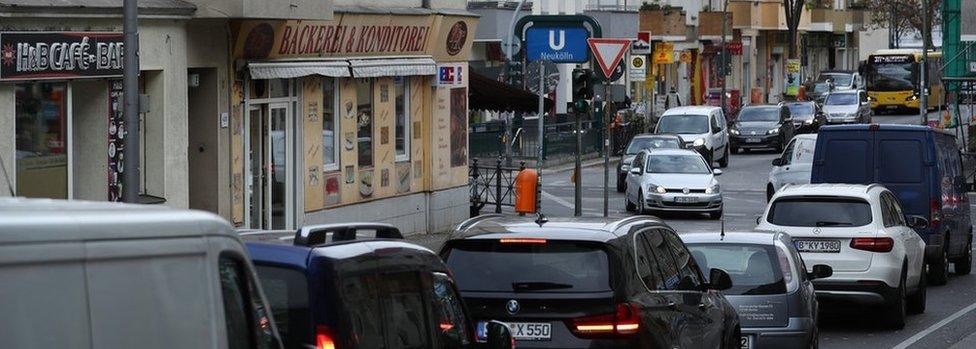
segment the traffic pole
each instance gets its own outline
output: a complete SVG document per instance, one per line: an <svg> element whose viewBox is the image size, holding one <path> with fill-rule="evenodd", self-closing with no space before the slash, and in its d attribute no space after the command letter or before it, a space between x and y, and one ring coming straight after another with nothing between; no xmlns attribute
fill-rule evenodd
<svg viewBox="0 0 976 349"><path fill-rule="evenodd" d="M574 196L574 216L578 217L582 216L582 185L581 181L582 173L581 163L582 141L581 133L582 129L581 124L581 115L578 113L575 121L576 139L576 154L574 170L574 187L575 191ZM587 115L589 112L587 109Z"/></svg>
<svg viewBox="0 0 976 349"><path fill-rule="evenodd" d="M608 77L604 84L607 98L606 99L605 113L604 128L605 126L604 135L605 135L603 147L604 159L604 176L603 199L603 217L609 217L609 169L610 171L609 160L610 129L611 117L612 103L613 103L611 87Z"/></svg>
<svg viewBox="0 0 976 349"><path fill-rule="evenodd" d="M538 92L539 96L538 115L538 125L537 130L538 134L537 139L538 143L537 164L538 186L541 194L542 182L543 157L544 155L543 147L544 141L544 111L545 69L545 65L543 60L539 60L539 88ZM542 207L537 207L537 212L541 212L541 208ZM541 206L541 198L539 198L540 205Z"/></svg>
<svg viewBox="0 0 976 349"><path fill-rule="evenodd" d="M919 106L919 110L921 121L921 125L928 125L928 93L928 74L927 70L928 62L928 39L931 34L929 28L929 20L927 16L928 12L928 0L921 0L923 18L922 41L922 59L920 73Z"/></svg>
<svg viewBox="0 0 976 349"><path fill-rule="evenodd" d="M124 36L123 75L123 94L124 146L122 163L122 198L125 203L138 203L140 190L139 177L139 100L138 88L139 74L138 12L137 0L123 0L123 32Z"/></svg>

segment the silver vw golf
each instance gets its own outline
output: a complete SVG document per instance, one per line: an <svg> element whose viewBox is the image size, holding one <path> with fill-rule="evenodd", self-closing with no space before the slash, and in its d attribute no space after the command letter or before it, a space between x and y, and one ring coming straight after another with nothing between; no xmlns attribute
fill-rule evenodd
<svg viewBox="0 0 976 349"><path fill-rule="evenodd" d="M703 271L712 268L721 269L730 275L733 285L730 289L723 291L725 298L736 308L741 324L741 348L817 348L819 331L817 325L818 307L812 279L831 277L832 268L825 265L816 265L808 272L789 235L782 233L751 232L747 233L703 233L681 234L681 238Z"/></svg>
<svg viewBox="0 0 976 349"><path fill-rule="evenodd" d="M723 209L722 197L719 182L714 178L723 172L717 169L712 170L701 154L692 150L680 149L652 149L640 151L635 157L626 178L627 186L625 193L626 207L629 211L636 211L641 214L667 211L708 213L712 219L720 219Z"/></svg>

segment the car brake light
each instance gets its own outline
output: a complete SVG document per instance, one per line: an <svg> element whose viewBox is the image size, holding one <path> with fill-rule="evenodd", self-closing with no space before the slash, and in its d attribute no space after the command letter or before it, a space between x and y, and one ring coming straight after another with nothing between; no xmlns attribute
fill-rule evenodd
<svg viewBox="0 0 976 349"><path fill-rule="evenodd" d="M932 198L930 201L930 227L937 227L940 225L942 216L941 211L941 204L940 200L936 198Z"/></svg>
<svg viewBox="0 0 976 349"><path fill-rule="evenodd" d="M548 240L544 239L524 238L504 238L499 241L504 244L546 244Z"/></svg>
<svg viewBox="0 0 976 349"><path fill-rule="evenodd" d="M886 237L880 238L855 238L851 240L850 247L855 249L873 252L889 252L892 250L894 242L892 238Z"/></svg>
<svg viewBox="0 0 976 349"><path fill-rule="evenodd" d="M629 336L634 335L638 332L640 325L640 310L634 305L627 303L623 303L617 305L614 313L572 319L567 321L570 329L577 337L586 338L601 338L613 336Z"/></svg>
<svg viewBox="0 0 976 349"><path fill-rule="evenodd" d="M316 349L336 349L335 343L331 329L326 326L318 325L320 326L316 326Z"/></svg>
<svg viewBox="0 0 976 349"><path fill-rule="evenodd" d="M777 253L779 262L779 266L784 277L784 282L788 284L792 282L793 274L788 258L785 252L780 248L776 248Z"/></svg>

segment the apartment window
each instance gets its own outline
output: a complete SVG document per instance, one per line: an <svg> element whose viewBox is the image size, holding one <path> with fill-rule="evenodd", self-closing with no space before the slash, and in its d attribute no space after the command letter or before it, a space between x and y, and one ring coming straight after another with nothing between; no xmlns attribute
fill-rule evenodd
<svg viewBox="0 0 976 349"><path fill-rule="evenodd" d="M372 79L359 79L356 84L357 102L357 126L358 160L359 167L369 167L373 166L373 120L372 108L373 100L372 87L373 83Z"/></svg>
<svg viewBox="0 0 976 349"><path fill-rule="evenodd" d="M63 83L26 83L16 85L15 100L16 196L68 199L68 141L67 86Z"/></svg>
<svg viewBox="0 0 976 349"><path fill-rule="evenodd" d="M410 107L409 102L410 98L409 91L409 79L406 77L396 77L394 82L395 92L395 141L396 161L409 161L410 157Z"/></svg>
<svg viewBox="0 0 976 349"><path fill-rule="evenodd" d="M333 78L324 78L323 83L323 99L321 105L322 128L323 162L325 170L339 170L339 159L338 155L339 145L339 136L337 124L338 119L335 112L338 104L337 83L337 79Z"/></svg>

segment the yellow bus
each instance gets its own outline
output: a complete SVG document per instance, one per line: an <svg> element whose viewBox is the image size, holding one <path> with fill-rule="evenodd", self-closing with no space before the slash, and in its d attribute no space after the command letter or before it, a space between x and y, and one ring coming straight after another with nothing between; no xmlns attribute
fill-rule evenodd
<svg viewBox="0 0 976 349"><path fill-rule="evenodd" d="M883 111L903 109L913 109L917 111L920 106L921 90L921 77L920 70L923 52L919 49L886 49L877 51L868 57L865 69L865 85L872 110L876 113ZM929 90L928 96L928 108L933 109L942 104L944 94L941 78L942 51L928 51L927 77Z"/></svg>

